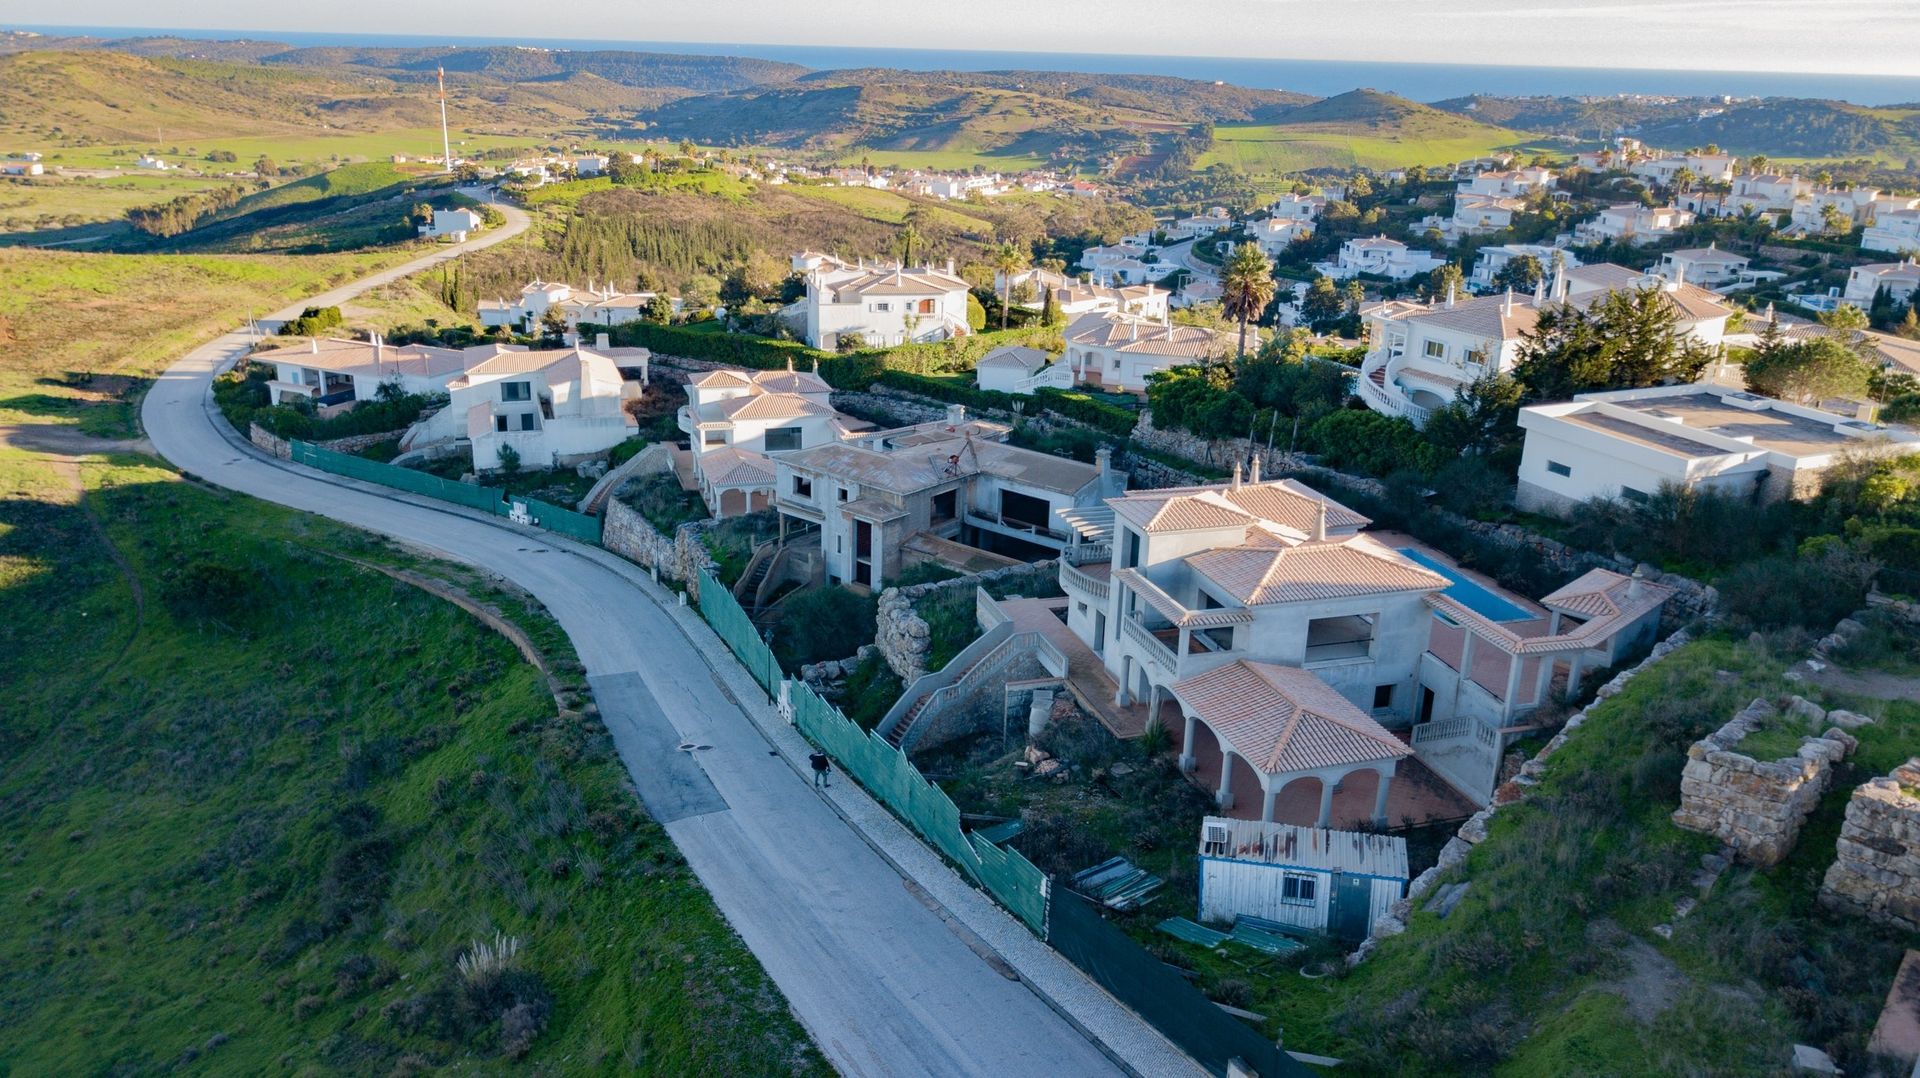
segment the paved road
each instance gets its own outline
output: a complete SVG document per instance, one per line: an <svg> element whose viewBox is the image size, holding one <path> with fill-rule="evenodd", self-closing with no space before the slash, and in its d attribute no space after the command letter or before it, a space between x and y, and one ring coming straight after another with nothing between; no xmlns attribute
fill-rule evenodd
<svg viewBox="0 0 1920 1078"><path fill-rule="evenodd" d="M1115 1064L1024 985L995 969L821 799L747 718L736 698L664 604L668 596L629 563L510 525L412 501L247 452L214 417L209 390L210 377L248 344L237 332L195 351L159 378L146 397L141 417L154 447L176 466L222 486L376 531L510 578L536 595L572 637L614 741L650 811L659 818L715 901L782 990L827 1057L845 1074L1090 1075L1115 1073ZM295 305L330 304L451 255L450 250ZM509 212L512 232L527 226Z"/></svg>

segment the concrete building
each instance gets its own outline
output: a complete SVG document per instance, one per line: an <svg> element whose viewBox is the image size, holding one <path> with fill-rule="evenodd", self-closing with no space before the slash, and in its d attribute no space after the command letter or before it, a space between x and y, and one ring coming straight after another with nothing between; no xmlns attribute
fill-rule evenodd
<svg viewBox="0 0 1920 1078"><path fill-rule="evenodd" d="M940 561L943 551L970 547L999 555L1001 561L1058 555L1070 538L1060 512L1091 505L1124 488L1124 480L1105 460L1093 466L1005 444L1007 426L967 420L964 408L953 405L946 420L860 435L829 444L772 456L776 475L774 507L782 519L783 545L806 544L821 555L825 579L876 590L918 557Z"/></svg>
<svg viewBox="0 0 1920 1078"><path fill-rule="evenodd" d="M507 328L529 333L537 328L549 309L559 308L570 330L582 326L613 326L642 320L658 294L653 292L623 293L608 286L600 287L590 280L586 288L580 288L566 283L535 280L522 287L518 297L510 302L503 298L479 301L476 311L483 326ZM682 301L673 298L669 305L676 314L681 310Z"/></svg>
<svg viewBox="0 0 1920 1078"><path fill-rule="evenodd" d="M1525 510L1563 515L1591 498L1643 501L1666 486L1705 490L1760 502L1815 495L1827 470L1850 452L1920 452L1920 433L1767 398L1722 386L1703 383L1577 395L1573 401L1525 407L1518 416L1525 438L1516 502Z"/></svg>
<svg viewBox="0 0 1920 1078"><path fill-rule="evenodd" d="M1909 257L1895 263L1879 263L1857 266L1851 270L1841 298L1865 310L1871 304L1879 291L1885 289L1896 302L1909 303L1920 290L1920 263Z"/></svg>
<svg viewBox="0 0 1920 1078"><path fill-rule="evenodd" d="M1596 217L1577 226L1574 233L1574 243L1584 245L1623 241L1636 245L1642 245L1670 237L1680 229L1693 223L1696 215L1676 206L1646 207L1635 202L1603 208Z"/></svg>
<svg viewBox="0 0 1920 1078"><path fill-rule="evenodd" d="M1656 275L1673 282L1686 282L1708 288L1723 288L1738 285L1746 276L1750 261L1748 257L1718 249L1717 244L1704 248L1687 248L1663 253L1658 263L1648 270L1649 275Z"/></svg>
<svg viewBox="0 0 1920 1078"><path fill-rule="evenodd" d="M810 253L795 257L795 268L805 274L806 294L796 305L804 321L804 337L810 346L833 351L845 339L864 347L886 347L915 342L936 341L968 336L972 332L967 319L968 284L954 274L951 262L943 272L929 267L852 263Z"/></svg>
<svg viewBox="0 0 1920 1078"><path fill-rule="evenodd" d="M1887 252L1907 257L1920 256L1920 209L1901 209L1878 213L1873 223L1862 234L1861 246L1863 250Z"/></svg>
<svg viewBox="0 0 1920 1078"><path fill-rule="evenodd" d="M839 441L850 429L830 403L831 387L814 372L795 372L790 365L786 371L714 370L691 381L686 386L689 402L677 415L679 429L688 434L694 477L712 516L724 518L768 508L773 500L775 480L774 456Z"/></svg>
<svg viewBox="0 0 1920 1078"><path fill-rule="evenodd" d="M1350 239L1344 242L1334 262L1315 263L1315 271L1337 280L1342 280L1365 274L1401 281L1429 272L1445 264L1445 260L1431 253L1410 248L1406 244L1382 236Z"/></svg>
<svg viewBox="0 0 1920 1078"><path fill-rule="evenodd" d="M512 447L524 468L566 466L598 455L634 434L638 423L624 408L625 402L641 395L643 381L626 379L613 357L576 346L546 351L504 351L474 366L448 384L451 401L447 414L464 418L476 473L499 469L503 449Z"/></svg>
<svg viewBox="0 0 1920 1078"><path fill-rule="evenodd" d="M1513 260L1529 256L1539 262L1543 275L1551 276L1556 257L1565 268L1578 268L1583 264L1579 258L1566 250L1548 245L1528 244L1509 244L1484 247L1480 249L1467 283L1475 292L1486 292L1495 289L1495 280Z"/></svg>
<svg viewBox="0 0 1920 1078"><path fill-rule="evenodd" d="M1063 359L1075 382L1117 391L1144 392L1148 376L1154 372L1232 354L1237 346L1237 336L1200 327L1183 325L1115 311L1098 311L1076 318L1065 330L1065 351ZM1258 330L1249 328L1249 349L1258 347Z"/></svg>
<svg viewBox="0 0 1920 1078"><path fill-rule="evenodd" d="M275 377L267 383L270 405L288 404L298 400L310 400L323 415L335 414L359 401L376 399L382 386L391 385L400 393L429 394L446 392L448 384L474 365L514 347L487 345L461 350L418 345L389 345L377 338L367 341L338 338L315 338L305 343L253 352L249 362L274 365Z"/></svg>
<svg viewBox="0 0 1920 1078"><path fill-rule="evenodd" d="M484 218L476 211L465 208L434 209L431 221L417 227L418 235L422 238L455 243L465 242L470 235L479 231L484 226Z"/></svg>
<svg viewBox="0 0 1920 1078"><path fill-rule="evenodd" d="M1051 363L1051 355L1043 350L1022 346L1003 346L982 357L976 365L976 384L979 389L1020 394L1030 394L1037 384L1034 378ZM1069 376L1066 380L1070 386L1071 381Z"/></svg>

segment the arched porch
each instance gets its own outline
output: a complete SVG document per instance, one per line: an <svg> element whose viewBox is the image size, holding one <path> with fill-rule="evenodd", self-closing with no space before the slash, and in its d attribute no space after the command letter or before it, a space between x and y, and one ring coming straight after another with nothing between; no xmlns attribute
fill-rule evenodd
<svg viewBox="0 0 1920 1078"><path fill-rule="evenodd" d="M1184 720L1181 765L1193 781L1212 792L1222 814L1234 818L1348 830L1388 825L1389 801L1397 758L1302 771L1264 772L1197 716L1187 715Z"/></svg>

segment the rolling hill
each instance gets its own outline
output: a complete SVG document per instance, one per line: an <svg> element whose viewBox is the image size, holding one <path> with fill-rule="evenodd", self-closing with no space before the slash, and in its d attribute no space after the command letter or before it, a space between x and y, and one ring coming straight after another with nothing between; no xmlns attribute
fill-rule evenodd
<svg viewBox="0 0 1920 1078"><path fill-rule="evenodd" d="M1195 163L1202 168L1218 163L1232 164L1255 176L1319 168L1386 167L1455 162L1526 142L1527 134L1381 92L1363 89L1273 112L1266 123L1217 125L1213 147Z"/></svg>
<svg viewBox="0 0 1920 1078"><path fill-rule="evenodd" d="M1675 149L1714 144L1733 152L1778 157L1833 158L1876 157L1900 159L1920 153L1920 104L1872 108L1833 100L1774 98L1731 102L1707 98L1672 98L1498 97L1476 96L1437 101L1434 107L1497 125L1588 141L1628 134L1658 148Z"/></svg>

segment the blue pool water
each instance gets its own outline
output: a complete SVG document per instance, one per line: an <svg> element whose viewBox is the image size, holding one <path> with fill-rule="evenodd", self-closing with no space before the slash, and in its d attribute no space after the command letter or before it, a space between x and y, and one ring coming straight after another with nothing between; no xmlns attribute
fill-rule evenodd
<svg viewBox="0 0 1920 1078"><path fill-rule="evenodd" d="M1478 614L1496 622L1521 621L1533 620L1534 615L1465 577L1456 570L1412 548L1398 548L1398 552L1425 568L1445 576L1452 582L1442 593Z"/></svg>

